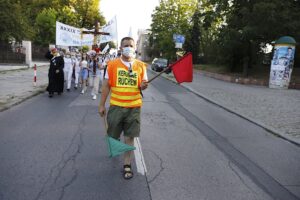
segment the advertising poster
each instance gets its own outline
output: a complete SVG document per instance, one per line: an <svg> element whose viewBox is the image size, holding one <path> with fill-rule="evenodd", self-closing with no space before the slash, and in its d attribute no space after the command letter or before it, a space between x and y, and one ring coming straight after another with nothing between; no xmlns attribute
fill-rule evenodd
<svg viewBox="0 0 300 200"><path fill-rule="evenodd" d="M276 45L274 48L274 52L271 64L270 76L269 85L270 88L288 88L290 80L294 62L295 47L294 46L282 45Z"/></svg>

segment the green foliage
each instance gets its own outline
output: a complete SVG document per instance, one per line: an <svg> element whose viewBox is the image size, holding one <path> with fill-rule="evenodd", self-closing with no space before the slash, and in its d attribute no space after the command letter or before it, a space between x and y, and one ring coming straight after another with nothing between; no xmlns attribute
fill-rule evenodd
<svg viewBox="0 0 300 200"><path fill-rule="evenodd" d="M58 9L57 20L57 21L67 24L71 26L76 26L80 25L78 23L78 14L74 12L75 11L71 8L73 7L67 6L63 6L59 11Z"/></svg>
<svg viewBox="0 0 300 200"><path fill-rule="evenodd" d="M35 41L37 44L46 45L50 43L55 43L55 29L56 25L57 11L51 8L47 9L43 9L41 13L40 12L36 18L36 22L35 26L36 28L36 32Z"/></svg>
<svg viewBox="0 0 300 200"><path fill-rule="evenodd" d="M89 46L85 46L87 45L83 46L82 46L81 50L84 54L85 53L89 51Z"/></svg>
<svg viewBox="0 0 300 200"><path fill-rule="evenodd" d="M261 48L282 36L287 35L294 37L298 42L300 38L299 39L300 24L297 22L300 17L300 8L299 1L290 0L284 1L279 0L241 1L235 0L231 1L219 0L214 0L210 2L220 12L208 12L204 19L207 28L209 32L213 32L214 38L207 42L212 47L214 47L215 51L206 52L206 56L210 62L215 61L229 65L233 71L243 71L246 76L248 68L261 63L262 52ZM215 29L213 23L221 19L221 24ZM223 13L226 18L222 18L219 13Z"/></svg>
<svg viewBox="0 0 300 200"><path fill-rule="evenodd" d="M20 41L26 39L32 40L36 43L44 45L48 44L49 42L53 43L55 40L55 21L59 21L79 28L83 27L90 29L94 26L96 21L100 22L101 26L105 24L105 20L99 11L100 0L51 0L53 1L45 0L24 0L20 1L14 0L0 0L0 33L1 31L0 40L4 41L15 40Z"/></svg>
<svg viewBox="0 0 300 200"><path fill-rule="evenodd" d="M0 0L0 31L1 35L0 36L0 40L3 41L7 42L11 40L21 41L23 39L29 39L33 33L32 34L32 29L30 29L29 22L25 14L22 9L22 7L19 1L4 0Z"/></svg>
<svg viewBox="0 0 300 200"><path fill-rule="evenodd" d="M98 0L72 0L70 1L70 5L74 10L76 14L77 12L78 18L77 17L78 23L78 27L84 27L90 29L95 25L95 22L96 20L101 23L99 24L102 26L106 23L105 18L100 14L99 9L99 5L100 1Z"/></svg>
<svg viewBox="0 0 300 200"><path fill-rule="evenodd" d="M280 0L202 0L194 1L193 6L184 6L191 1L169 0L170 1L162 0L159 5L154 11L152 17L150 44L152 49L151 54L153 57L161 54L174 59L175 53L174 43L171 38L174 33L182 34L186 36L186 42L184 46L184 51L193 51L194 63L198 61L209 63L225 64L233 71L243 71L246 76L248 68L260 64L264 54L263 49L266 45L271 43L280 37L286 35L294 37L298 43L300 40L300 0L288 0L284 1ZM300 63L300 51L296 51L296 60L295 64ZM199 61L198 55L202 55ZM298 44L297 49L300 48Z"/></svg>
<svg viewBox="0 0 300 200"><path fill-rule="evenodd" d="M185 46L186 51L191 52L192 52L193 58L193 63L198 63L199 59L200 43L200 20L201 16L199 10L200 9L197 9L194 14L192 18L192 27L191 27L186 39Z"/></svg>
<svg viewBox="0 0 300 200"><path fill-rule="evenodd" d="M157 6L152 15L151 33L150 38L150 43L152 47L152 56L156 56L156 57L161 55L169 59L175 59L176 55L175 56L176 51L175 46L173 39L173 34L181 34L186 36L190 27L191 18L196 8L197 2L196 0L161 0L159 6Z"/></svg>

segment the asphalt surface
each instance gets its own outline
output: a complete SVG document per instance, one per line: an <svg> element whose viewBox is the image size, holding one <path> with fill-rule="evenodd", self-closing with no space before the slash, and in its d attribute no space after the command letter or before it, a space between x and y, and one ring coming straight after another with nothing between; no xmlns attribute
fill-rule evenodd
<svg viewBox="0 0 300 200"><path fill-rule="evenodd" d="M277 137L259 126L203 99L186 89L160 77L154 81L144 94L144 105L142 109L142 119L141 144L147 170L146 176L139 174L134 164L135 175L134 179L127 181L123 180L121 172L122 157L112 159L108 158L103 132L104 128L103 123L97 113L98 100L94 102L88 92L81 96L77 90L49 99L46 92L0 113L1 138L0 143L0 200L12 199L16 200L39 199L151 199L159 200L180 199L218 199L222 200L249 199L300 199L300 150L298 146L290 142Z"/></svg>
<svg viewBox="0 0 300 200"><path fill-rule="evenodd" d="M66 199L137 199L150 199L147 184L145 177L137 174L133 180L127 182L122 178L121 169L122 164L120 158L110 159L108 155L104 138L104 130L103 123L97 112L97 101L92 101L90 94L80 95L78 90L49 99L46 93L40 95L1 113L0 119L1 133L0 157L2 161L0 165L0 200L12 199L16 200L47 199L51 200Z"/></svg>
<svg viewBox="0 0 300 200"><path fill-rule="evenodd" d="M243 85L226 82L207 77L196 69L194 72L194 78L192 83L184 83L181 85L193 93L204 99L261 127L273 134L300 146L300 107L298 106L300 102L300 90L295 90L291 89L287 90L270 89L263 86ZM16 66L0 65L0 111L7 109L14 105L18 104L31 97L45 91L48 81L47 75L48 71L47 63L37 62L37 81L34 86L33 80L34 68L23 68L27 66ZM176 83L172 73L167 75L163 74L162 76Z"/></svg>

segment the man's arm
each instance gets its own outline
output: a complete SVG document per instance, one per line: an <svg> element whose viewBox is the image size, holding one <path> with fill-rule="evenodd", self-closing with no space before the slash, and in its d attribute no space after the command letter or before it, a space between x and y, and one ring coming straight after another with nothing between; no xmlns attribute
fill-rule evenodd
<svg viewBox="0 0 300 200"><path fill-rule="evenodd" d="M49 50L45 55L45 59L46 58L50 60L53 56Z"/></svg>
<svg viewBox="0 0 300 200"><path fill-rule="evenodd" d="M147 70L146 66L143 66L144 73L144 77L142 78L141 89L142 90L143 90L147 89L148 85L148 81Z"/></svg>
<svg viewBox="0 0 300 200"><path fill-rule="evenodd" d="M99 104L98 111L101 117L105 116L106 114L106 112L105 103L110 92L110 87L108 83L108 80L106 79L104 79L102 84L101 93L101 99Z"/></svg>
<svg viewBox="0 0 300 200"><path fill-rule="evenodd" d="M103 62L104 63L99 63L98 68L101 70L105 69L105 63Z"/></svg>

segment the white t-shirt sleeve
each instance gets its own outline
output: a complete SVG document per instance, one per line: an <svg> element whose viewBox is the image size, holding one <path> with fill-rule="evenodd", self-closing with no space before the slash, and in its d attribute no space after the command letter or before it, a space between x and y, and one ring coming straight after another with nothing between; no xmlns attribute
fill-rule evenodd
<svg viewBox="0 0 300 200"><path fill-rule="evenodd" d="M108 79L107 80L109 79L108 70L107 72L107 68L106 66L104 79Z"/></svg>
<svg viewBox="0 0 300 200"><path fill-rule="evenodd" d="M145 70L143 78L143 81L148 81L147 70L146 66L145 65Z"/></svg>

